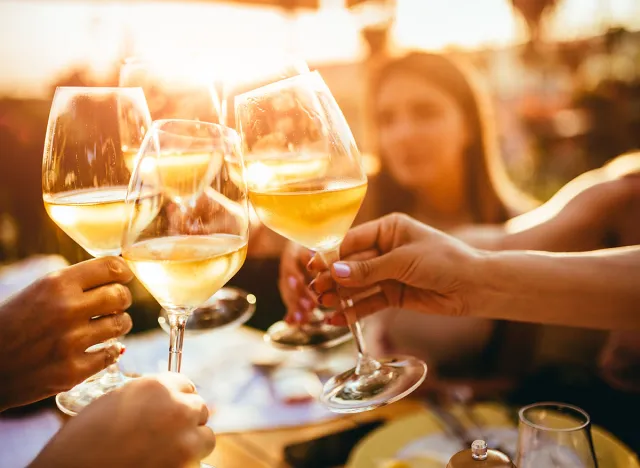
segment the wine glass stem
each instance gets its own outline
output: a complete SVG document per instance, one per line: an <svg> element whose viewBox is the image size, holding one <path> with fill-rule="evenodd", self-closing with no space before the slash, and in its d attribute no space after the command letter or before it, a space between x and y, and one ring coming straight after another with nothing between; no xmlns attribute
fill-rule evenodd
<svg viewBox="0 0 640 468"><path fill-rule="evenodd" d="M188 314L183 314L169 313L170 333L169 362L168 367L168 371L179 373L181 368L182 353L184 337L185 326L188 318Z"/></svg>
<svg viewBox="0 0 640 468"><path fill-rule="evenodd" d="M123 380L123 375L120 371L117 362L110 365L106 368L106 372L102 375L101 380L104 385L113 385L117 384ZM115 345L119 341L114 338L107 341L108 345Z"/></svg>
<svg viewBox="0 0 640 468"><path fill-rule="evenodd" d="M349 328L354 337L354 341L357 349L358 357L355 371L356 375L366 375L372 373L381 367L380 363L369 355L366 349L366 345L361 326L355 314L345 314ZM332 250L324 252L318 252L327 267L340 260L339 246ZM349 296L339 287L338 292L341 298L342 308L348 307L352 302Z"/></svg>

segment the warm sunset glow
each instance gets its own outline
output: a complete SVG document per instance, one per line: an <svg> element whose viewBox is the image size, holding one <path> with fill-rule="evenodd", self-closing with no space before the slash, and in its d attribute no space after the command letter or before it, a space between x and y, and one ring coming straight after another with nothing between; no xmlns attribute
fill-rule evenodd
<svg viewBox="0 0 640 468"><path fill-rule="evenodd" d="M249 79L284 54L299 56L312 64L353 61L362 57L366 51L355 21L345 8L343 0L322 0L320 11L305 11L289 15L276 8L245 7L235 4L180 1L134 1L3 0L0 5L0 63L4 64L0 77L0 94L27 95L42 95L54 79L75 65L88 65L96 76L102 76L126 55L142 56L178 76L188 74L192 80L207 79L212 75L235 81ZM393 42L400 47L435 49L453 45L467 48L505 45L525 39L522 19L513 15L509 0L398 0L397 22L393 31ZM563 0L547 29L550 38L570 38L601 32L609 25L625 25L631 28L640 28L640 2L633 0ZM200 70L195 70L186 63L199 63Z"/></svg>

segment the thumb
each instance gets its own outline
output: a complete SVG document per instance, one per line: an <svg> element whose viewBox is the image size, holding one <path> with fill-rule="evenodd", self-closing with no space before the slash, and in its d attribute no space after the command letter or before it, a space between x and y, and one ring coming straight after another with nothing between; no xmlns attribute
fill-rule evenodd
<svg viewBox="0 0 640 468"><path fill-rule="evenodd" d="M332 265L331 270L332 277L339 285L347 287L358 288L372 286L379 282L392 279L398 279L395 273L397 269L394 265L392 254L385 254L368 260L354 261L342 261L336 262Z"/></svg>

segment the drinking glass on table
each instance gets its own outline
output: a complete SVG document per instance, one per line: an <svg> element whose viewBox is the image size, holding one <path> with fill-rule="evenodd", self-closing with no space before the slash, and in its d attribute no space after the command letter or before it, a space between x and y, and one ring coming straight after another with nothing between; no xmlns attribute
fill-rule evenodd
<svg viewBox="0 0 640 468"><path fill-rule="evenodd" d="M93 257L120 255L122 234L127 217L125 199L130 176L126 153L122 151L122 147L139 147L146 131L152 123L144 94L140 88L58 87L55 93L49 117L43 158L42 175L43 200L48 214L61 229ZM57 395L56 402L61 411L73 416L94 400L125 383L129 379L121 373L117 364L112 364L97 378L89 379L70 390Z"/></svg>
<svg viewBox="0 0 640 468"><path fill-rule="evenodd" d="M128 190L129 219L123 238L123 257L141 282L167 312L170 328L169 371L180 372L185 325L191 313L205 303L232 278L244 263L247 249L249 221L247 195L243 177L239 180L229 177L229 161L241 158L238 136L233 130L220 125L188 120L161 120L155 122L147 134L141 148ZM149 210L144 204L145 194L151 194L154 217L150 222L145 214Z"/></svg>
<svg viewBox="0 0 640 468"><path fill-rule="evenodd" d="M125 60L120 69L119 82L120 86L140 86L147 96L151 113L154 120L174 118L210 121L218 124L226 125L226 85L220 74L214 76L205 70L204 66L196 60L187 61L178 69L169 69L158 64L138 57L130 57ZM190 316L185 329L188 335L239 326L245 323L253 316L256 306L256 296L239 288L226 286L222 288L201 307L195 310ZM168 312L162 307L158 317L158 324L168 333L170 329ZM128 149L128 163L132 171L140 145ZM181 159L176 159L177 164Z"/></svg>
<svg viewBox="0 0 640 468"><path fill-rule="evenodd" d="M355 218L366 192L367 182L360 155L346 120L325 83L317 72L303 74L274 83L236 97L235 104L237 126L243 142L245 172L250 200L262 222L277 233L314 251L329 265L339 260L340 244ZM426 364L412 357L397 356L377 361L367 354L360 325L356 319L348 323L358 350L357 367L328 380L321 399L332 411L345 413L366 411L395 401L410 394L426 377ZM313 334L323 335L323 314L317 310L317 317L309 325L297 326L279 322L268 329L267 336L273 342L304 342ZM327 337L324 344L329 346L343 339L344 333L333 336L324 331ZM343 303L348 304L352 299L343 295Z"/></svg>
<svg viewBox="0 0 640 468"><path fill-rule="evenodd" d="M535 468L548 466L558 468L598 468L591 433L591 423L589 415L580 408L570 405L559 403L537 403L522 408L519 412L519 431L516 461L516 466L520 468Z"/></svg>

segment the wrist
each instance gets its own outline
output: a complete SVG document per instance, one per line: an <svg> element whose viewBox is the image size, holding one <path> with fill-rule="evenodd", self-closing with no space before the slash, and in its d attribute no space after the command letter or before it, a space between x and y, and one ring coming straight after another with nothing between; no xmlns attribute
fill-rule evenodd
<svg viewBox="0 0 640 468"><path fill-rule="evenodd" d="M492 316L491 311L496 308L500 298L503 294L502 288L505 282L500 280L501 260L501 252L497 251L474 249L469 256L466 281L467 285L467 303L468 315L471 316L484 318Z"/></svg>

